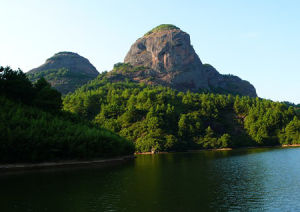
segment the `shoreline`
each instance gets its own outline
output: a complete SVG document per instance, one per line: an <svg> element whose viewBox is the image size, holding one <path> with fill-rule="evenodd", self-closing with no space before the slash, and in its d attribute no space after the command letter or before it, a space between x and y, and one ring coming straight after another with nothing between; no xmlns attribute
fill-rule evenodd
<svg viewBox="0 0 300 212"><path fill-rule="evenodd" d="M80 168L88 166L103 166L107 165L118 164L136 158L136 155L148 155L163 154L178 153L180 152L171 151L169 152L155 152L157 153L149 152L144 152L142 153L136 152L133 154L119 157L102 159L88 160L84 160L80 161L76 160L62 161L54 162L32 163L26 163L6 164L0 164L0 174L7 171L19 171L48 169L59 168ZM187 150L183 152L189 153L207 151L228 151L245 149L266 148L283 148L296 147L300 147L300 144L282 144L284 145L268 146L257 146L251 147L229 148L206 149Z"/></svg>
<svg viewBox="0 0 300 212"><path fill-rule="evenodd" d="M284 148L287 147L300 147L300 144L284 144L280 146Z"/></svg>
<svg viewBox="0 0 300 212"><path fill-rule="evenodd" d="M102 159L89 160L85 160L79 161L74 160L54 162L33 163L26 163L6 164L0 164L0 173L7 171L13 171L34 170L48 169L55 168L77 168L89 166L93 165L102 166L108 165L111 164L117 164L130 160L132 160L136 157L132 154L133 155L128 155L119 157Z"/></svg>
<svg viewBox="0 0 300 212"><path fill-rule="evenodd" d="M194 149L184 151L180 151L176 152L177 151L163 152L155 152L157 153L149 152L143 152L141 153L137 152L133 154L135 155L147 155L164 154L174 153L185 152L193 152L210 151L228 151L237 150L248 149L265 148L283 148L296 147L300 147L300 144L281 144L283 145L265 146L251 146L247 147L229 148L225 148L207 149Z"/></svg>

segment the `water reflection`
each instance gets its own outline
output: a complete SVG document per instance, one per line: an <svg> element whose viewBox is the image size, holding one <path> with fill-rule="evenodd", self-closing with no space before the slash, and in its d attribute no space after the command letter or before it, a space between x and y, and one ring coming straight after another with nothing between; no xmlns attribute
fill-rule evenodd
<svg viewBox="0 0 300 212"><path fill-rule="evenodd" d="M300 149L296 149L256 149L232 151L221 151L213 152L205 151L194 153L180 153L156 155L139 155L136 160L124 164L102 168L92 168L72 170L63 170L43 172L29 172L21 174L0 175L0 211L126 211L186 211L245 210L293 211L300 208L300 198L298 194L300 187L299 177L300 173Z"/></svg>

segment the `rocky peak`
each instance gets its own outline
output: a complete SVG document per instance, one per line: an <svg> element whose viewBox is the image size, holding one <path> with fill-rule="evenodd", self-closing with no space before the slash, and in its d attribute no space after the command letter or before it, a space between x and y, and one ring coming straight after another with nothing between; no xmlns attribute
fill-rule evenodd
<svg viewBox="0 0 300 212"><path fill-rule="evenodd" d="M79 73L83 73L87 74L91 76L97 76L99 73L95 67L89 62L89 60L83 57L76 53L64 51L63 52L59 52L55 54L51 57L47 59L45 63L40 66L36 68L31 70L29 73L33 73L41 71L50 69L67 68L72 72Z"/></svg>
<svg viewBox="0 0 300 212"><path fill-rule="evenodd" d="M195 91L202 90L215 91L227 93L231 93L243 95L256 96L256 92L254 87L250 83L232 75L222 75L212 67L207 65L203 65L190 42L190 35L173 25L163 24L151 30L142 37L137 40L131 47L124 60L124 63L128 63L135 67L145 67L145 71L152 74L151 75L152 80L149 84L159 84L168 85L179 90L191 90ZM143 81L143 77L148 77L146 73L134 73L134 78Z"/></svg>
<svg viewBox="0 0 300 212"><path fill-rule="evenodd" d="M27 74L30 80L35 81L39 79L40 77L44 77L54 87L62 93L65 94L69 92L73 92L77 88L88 82L90 80L94 79L99 73L95 67L89 62L89 60L83 57L76 53L63 51L55 54L51 57L46 60L45 63L38 67L31 70Z"/></svg>
<svg viewBox="0 0 300 212"><path fill-rule="evenodd" d="M156 31L155 29L149 32L143 37L137 40L132 46L125 58L124 62L129 63L135 66L140 65L151 68L159 72L174 72L180 70L191 68L193 66L199 66L202 64L199 58L190 43L190 36L186 33L177 28Z"/></svg>
<svg viewBox="0 0 300 212"><path fill-rule="evenodd" d="M207 81L201 68L202 64L198 56L195 52L190 42L190 37L187 33L172 25L174 27L159 27L162 26L171 26L169 25L160 25L144 35L144 36L136 41L131 47L124 60L125 63L129 63L134 66L143 66L151 69L158 73L157 74L156 78L164 81L169 84L179 88L179 87L191 89L208 89ZM194 76L198 76L195 81ZM186 73L183 76L182 73Z"/></svg>

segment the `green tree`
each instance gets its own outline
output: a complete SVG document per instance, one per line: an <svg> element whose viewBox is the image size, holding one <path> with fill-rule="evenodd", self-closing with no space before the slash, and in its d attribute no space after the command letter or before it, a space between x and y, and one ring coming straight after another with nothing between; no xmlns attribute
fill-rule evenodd
<svg viewBox="0 0 300 212"><path fill-rule="evenodd" d="M62 102L61 95L57 90L53 89L49 83L43 78L40 78L36 83L34 86L36 93L36 95L34 101L34 105L38 106L38 107L48 111L60 111L62 107Z"/></svg>

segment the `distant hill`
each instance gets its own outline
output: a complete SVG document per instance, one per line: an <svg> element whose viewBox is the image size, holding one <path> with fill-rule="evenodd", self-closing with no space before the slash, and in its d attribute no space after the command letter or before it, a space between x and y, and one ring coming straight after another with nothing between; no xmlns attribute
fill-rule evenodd
<svg viewBox="0 0 300 212"><path fill-rule="evenodd" d="M113 71L108 74L108 79L113 82L128 80L154 85L161 85L170 87L182 91L190 90L195 92L202 91L221 93L228 93L254 97L257 96L255 88L247 81L243 80L236 76L230 75L222 75L212 66L208 64L203 64L191 44L189 34L181 30L177 26L167 24L163 24L147 32L143 37L138 39L131 47L124 60L124 64L119 63L115 67Z"/></svg>
<svg viewBox="0 0 300 212"><path fill-rule="evenodd" d="M89 62L89 60L83 57L76 53L70 52L60 52L46 60L46 62L40 66L31 70L27 74L28 78L33 82L37 80L42 77L43 77L55 88L63 94L70 92L72 92L77 88L83 85L89 81L97 77L99 73L95 67Z"/></svg>

